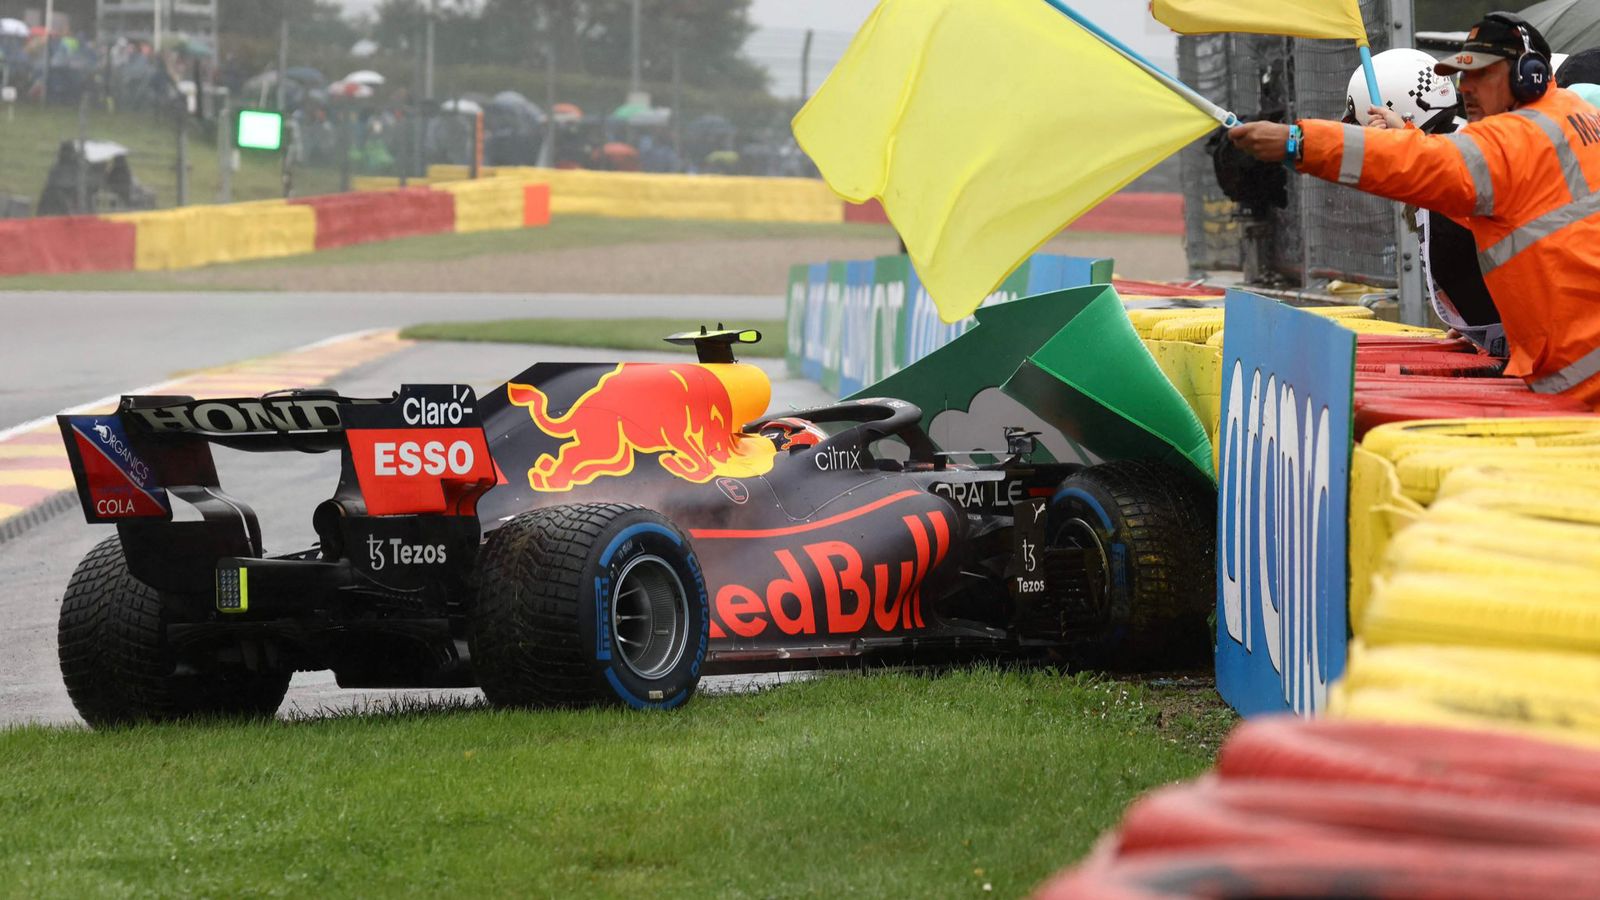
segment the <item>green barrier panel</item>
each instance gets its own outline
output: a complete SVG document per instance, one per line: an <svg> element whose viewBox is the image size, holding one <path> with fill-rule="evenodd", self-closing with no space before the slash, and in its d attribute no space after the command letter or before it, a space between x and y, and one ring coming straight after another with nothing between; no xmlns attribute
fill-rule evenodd
<svg viewBox="0 0 1600 900"><path fill-rule="evenodd" d="M1088 296L1092 288L1043 296L1040 300L1056 297L1079 307L1066 326L1053 334L1017 370L1002 390L1104 458L1154 458L1180 468L1184 460L1215 481L1212 449L1206 430L1182 395L1173 386L1136 334L1114 289L1101 286L1098 296ZM1018 303L999 308L1007 317L1016 317Z"/></svg>
<svg viewBox="0 0 1600 900"><path fill-rule="evenodd" d="M1002 427L1015 426L1041 431L1040 445L1050 456L1062 461L1092 461L1097 457L1153 459L1177 466L1192 464L1212 479L1211 447L1203 426L1160 370L1128 322L1120 298L1108 285L1091 285L980 308L976 313L976 326L907 368L859 392L855 397L889 396L917 403L924 411L923 427L947 450L1004 447Z"/></svg>

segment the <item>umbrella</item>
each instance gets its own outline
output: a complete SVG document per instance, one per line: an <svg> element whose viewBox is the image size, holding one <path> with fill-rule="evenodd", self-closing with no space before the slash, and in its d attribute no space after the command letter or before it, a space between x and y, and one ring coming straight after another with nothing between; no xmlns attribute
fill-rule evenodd
<svg viewBox="0 0 1600 900"><path fill-rule="evenodd" d="M1524 9L1520 14L1544 36L1554 51L1573 53L1600 46L1600 5L1590 0L1543 0Z"/></svg>
<svg viewBox="0 0 1600 900"><path fill-rule="evenodd" d="M383 85L386 80L384 76L372 70L360 70L348 74L342 81L368 85Z"/></svg>
<svg viewBox="0 0 1600 900"><path fill-rule="evenodd" d="M178 48L180 53L193 57L208 57L213 56L215 52L209 43L203 40L191 37L186 37L181 40Z"/></svg>
<svg viewBox="0 0 1600 900"><path fill-rule="evenodd" d="M345 79L328 86L328 92L331 97L340 97L352 99L364 99L372 97L375 92L370 85L357 82L350 82Z"/></svg>
<svg viewBox="0 0 1600 900"><path fill-rule="evenodd" d="M326 80L323 74L317 69L307 66L299 66L286 69L285 76L289 79L310 86L319 86L324 84Z"/></svg>
<svg viewBox="0 0 1600 900"><path fill-rule="evenodd" d="M477 102L470 99L448 100L442 104L441 109L446 112L459 113L469 115L477 115L483 113L482 106Z"/></svg>
<svg viewBox="0 0 1600 900"><path fill-rule="evenodd" d="M618 107L610 114L610 118L624 121L628 121L641 114L649 112L650 107L640 104L629 103Z"/></svg>
<svg viewBox="0 0 1600 900"><path fill-rule="evenodd" d="M26 38L30 35L30 31L27 25L20 20L13 18L0 18L0 36L13 36Z"/></svg>
<svg viewBox="0 0 1600 900"><path fill-rule="evenodd" d="M352 56L358 58L368 58L376 54L380 48L378 44L374 41L369 39L361 39L351 46L349 53Z"/></svg>
<svg viewBox="0 0 1600 900"><path fill-rule="evenodd" d="M115 142L102 140L86 140L83 144L83 156L86 163L93 164L99 164L128 154L128 148Z"/></svg>
<svg viewBox="0 0 1600 900"><path fill-rule="evenodd" d="M710 135L723 134L731 134L737 130L726 118L715 114L706 114L698 117L689 123L685 128L689 133Z"/></svg>
<svg viewBox="0 0 1600 900"><path fill-rule="evenodd" d="M551 116L558 122L575 122L583 119L583 111L575 104L562 102L553 104L551 108Z"/></svg>
<svg viewBox="0 0 1600 900"><path fill-rule="evenodd" d="M671 121L672 115L671 109L658 107L642 111L626 120L629 125L644 127L661 126L667 125Z"/></svg>

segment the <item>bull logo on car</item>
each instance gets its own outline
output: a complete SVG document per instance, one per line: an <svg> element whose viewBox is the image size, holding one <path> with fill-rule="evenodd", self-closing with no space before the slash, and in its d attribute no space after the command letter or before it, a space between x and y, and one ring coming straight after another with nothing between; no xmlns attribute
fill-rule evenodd
<svg viewBox="0 0 1600 900"><path fill-rule="evenodd" d="M563 492L603 477L633 473L637 453L655 453L662 469L678 478L700 484L719 476L752 477L770 470L775 449L769 440L736 433L735 403L727 386L710 367L694 364L623 363L603 376L568 409L552 415L548 396L536 386L514 383L506 385L510 402L525 408L536 426L549 436L566 439L554 454L542 454L528 473L529 486L536 491Z"/></svg>

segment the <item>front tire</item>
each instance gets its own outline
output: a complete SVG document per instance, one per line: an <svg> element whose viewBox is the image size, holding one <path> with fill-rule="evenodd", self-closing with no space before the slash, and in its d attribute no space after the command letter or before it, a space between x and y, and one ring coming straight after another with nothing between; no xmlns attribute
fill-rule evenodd
<svg viewBox="0 0 1600 900"><path fill-rule="evenodd" d="M499 707L573 707L612 705L664 709L683 705L696 690L709 639L709 618L703 577L688 538L658 513L628 504L578 504L538 510L516 517L489 535L480 560L479 588L469 624L473 669L488 700Z"/></svg>
<svg viewBox="0 0 1600 900"><path fill-rule="evenodd" d="M1101 561L1098 574L1090 567L1091 578L1100 577L1090 594L1097 601L1089 628L1072 636L1064 652L1073 664L1096 668L1141 671L1194 667L1207 661L1212 647L1207 619L1215 604L1215 491L1195 474L1146 461L1115 461L1082 469L1062 482L1051 501L1050 539L1054 547L1083 547Z"/></svg>
<svg viewBox="0 0 1600 900"><path fill-rule="evenodd" d="M180 673L178 662L167 645L162 595L130 574L119 537L113 535L94 547L74 571L63 598L58 629L58 652L64 684L77 712L94 728L146 721L161 721L199 715L270 717L282 703L290 678L290 673Z"/></svg>

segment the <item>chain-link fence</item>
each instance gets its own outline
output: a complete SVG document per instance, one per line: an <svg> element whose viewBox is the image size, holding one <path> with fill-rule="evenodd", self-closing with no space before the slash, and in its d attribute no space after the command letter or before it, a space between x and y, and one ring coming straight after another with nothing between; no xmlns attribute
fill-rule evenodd
<svg viewBox="0 0 1600 900"><path fill-rule="evenodd" d="M1236 204L1223 194L1213 170L1213 154L1205 141L1183 151L1188 260L1193 269L1247 269L1247 252L1259 252L1263 272L1302 284L1330 278L1389 287L1396 286L1396 247L1391 202L1313 178L1290 177L1287 187L1287 205L1256 217L1242 216ZM1360 64L1358 49L1349 41L1317 41L1246 35L1208 35L1179 39L1179 78L1247 120L1269 118L1290 121L1301 118L1339 119L1344 113L1348 79ZM1390 0L1363 0L1361 8L1374 54L1393 46Z"/></svg>

